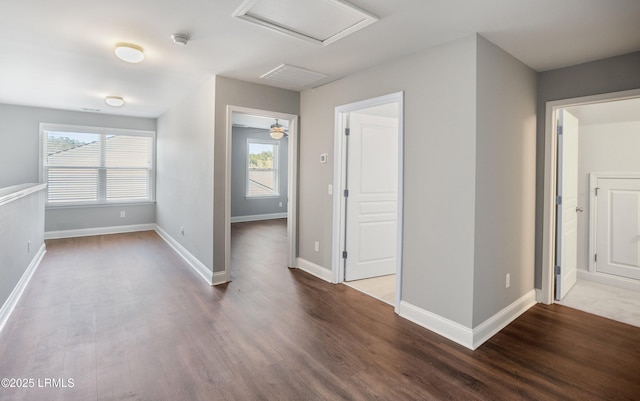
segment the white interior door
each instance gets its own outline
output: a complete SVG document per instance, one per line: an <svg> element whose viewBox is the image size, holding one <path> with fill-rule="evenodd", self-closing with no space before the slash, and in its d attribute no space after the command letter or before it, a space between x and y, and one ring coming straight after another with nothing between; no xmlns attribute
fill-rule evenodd
<svg viewBox="0 0 640 401"><path fill-rule="evenodd" d="M557 207L556 283L556 299L561 300L575 284L577 279L577 243L578 183L578 119L565 110L559 110L558 127L559 127L558 144L558 188L557 192L560 197Z"/></svg>
<svg viewBox="0 0 640 401"><path fill-rule="evenodd" d="M398 119L366 114L368 109L349 113L350 134L347 138L347 171L346 176L348 192L346 212L346 239L345 280L349 281L396 273L397 242L398 180L398 140L399 130Z"/></svg>
<svg viewBox="0 0 640 401"><path fill-rule="evenodd" d="M640 280L640 178L599 178L597 182L596 252L597 258L595 263L597 272L611 274L632 279Z"/></svg>

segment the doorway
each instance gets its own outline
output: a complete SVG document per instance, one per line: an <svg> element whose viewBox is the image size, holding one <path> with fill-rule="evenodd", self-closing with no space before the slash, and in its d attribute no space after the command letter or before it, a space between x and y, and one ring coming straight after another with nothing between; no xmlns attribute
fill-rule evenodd
<svg viewBox="0 0 640 401"><path fill-rule="evenodd" d="M334 147L334 190L333 256L332 265L336 283L347 283L366 293L398 307L401 295L402 237L402 209L403 93L389 95L337 107L335 116L336 128Z"/></svg>
<svg viewBox="0 0 640 401"><path fill-rule="evenodd" d="M239 221L252 221L262 218L270 219L286 218L287 234L287 267L295 267L297 219L297 165L298 116L289 114L227 105L226 154L225 200L225 269L226 281L231 281L231 267L232 177L234 153L233 137L234 121L237 129L243 125L251 131L261 130L262 134L255 136L248 134L243 144L245 157L256 156L254 166L241 161L243 170L241 175L247 184L242 188L244 197L250 200L266 200L278 209L266 213L264 208L257 214L245 214L244 218L234 220ZM259 158L266 155L272 156L268 162ZM282 156L286 152L286 166L282 163ZM270 134L270 131L280 131L282 135ZM286 167L286 174L279 174ZM286 212L279 212L279 209L286 209Z"/></svg>
<svg viewBox="0 0 640 401"><path fill-rule="evenodd" d="M611 228L609 222L603 223L605 217L618 218L624 224L616 226L620 235L634 230L635 236L640 235L637 223L631 228L627 213L613 215L603 210L599 213L600 206L607 205L612 195L603 196L610 176L630 178L640 171L640 163L635 164L637 145L623 142L622 127L640 123L640 90L625 92L548 102L546 131L543 242L542 291L538 300L547 304L565 299L574 283L585 280L623 289L640 290L640 281L609 272L605 273L605 258L610 261L612 257L603 255L611 243L610 230L608 240L596 241L596 232L606 227ZM619 198L619 205L627 207L629 202L636 201L635 214L640 206L640 195L627 192ZM636 264L640 256L640 244L636 243L633 248L625 245L620 256L635 253ZM635 141L638 136L630 133L627 140ZM623 180L625 185L630 184L630 180ZM625 148L630 148L632 153L625 152ZM601 184L597 184L600 175Z"/></svg>

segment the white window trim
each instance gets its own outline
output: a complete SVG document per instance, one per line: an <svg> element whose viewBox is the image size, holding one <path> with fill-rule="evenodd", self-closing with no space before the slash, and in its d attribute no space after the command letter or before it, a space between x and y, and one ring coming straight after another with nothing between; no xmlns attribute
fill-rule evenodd
<svg viewBox="0 0 640 401"><path fill-rule="evenodd" d="M246 170L245 183L245 199L259 199L280 198L280 183L279 177L280 171L279 167L280 147L280 142L276 140L267 140L263 139L247 138L245 165ZM273 163L275 168L264 170L271 170L275 171L274 178L275 193L268 195L249 195L249 171L250 173L249 164L250 144L256 144L271 145L275 146Z"/></svg>
<svg viewBox="0 0 640 401"><path fill-rule="evenodd" d="M51 204L45 202L45 209L82 208L99 207L125 205L134 205L155 204L156 188L156 171L157 166L156 159L156 131L105 127L64 124L52 123L39 123L39 183L46 183L44 160L44 151L46 131L60 131L77 132L99 134L109 134L151 137L153 142L152 151L152 158L153 166L151 170L150 199L139 201L122 201L118 202L114 201L83 202L60 204Z"/></svg>

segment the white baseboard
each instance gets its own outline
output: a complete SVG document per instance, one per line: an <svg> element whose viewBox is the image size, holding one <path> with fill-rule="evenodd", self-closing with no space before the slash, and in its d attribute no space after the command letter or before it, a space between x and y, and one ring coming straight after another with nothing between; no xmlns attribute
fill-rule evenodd
<svg viewBox="0 0 640 401"><path fill-rule="evenodd" d="M514 302L473 329L473 338L472 349L476 349L486 341L501 330L526 311L536 304L536 290L531 290Z"/></svg>
<svg viewBox="0 0 640 401"><path fill-rule="evenodd" d="M297 258L297 268L328 282L333 283L334 276L332 271L324 268L321 266L302 258Z"/></svg>
<svg viewBox="0 0 640 401"><path fill-rule="evenodd" d="M266 220L286 218L289 216L285 211L284 213L278 213L266 214L256 215L236 216L232 216L230 220L231 223L245 222Z"/></svg>
<svg viewBox="0 0 640 401"><path fill-rule="evenodd" d="M472 350L477 348L490 338L501 330L536 303L535 296L535 290L532 290L478 326L474 329L470 328L418 307L404 301L401 301L398 314L403 317L421 326L463 346Z"/></svg>
<svg viewBox="0 0 640 401"><path fill-rule="evenodd" d="M214 272L212 278L212 285L218 285L223 284L228 282L226 273L225 271L221 271L219 272Z"/></svg>
<svg viewBox="0 0 640 401"><path fill-rule="evenodd" d="M552 302L551 303L547 302L547 298L542 291L542 289L535 288L537 289L533 290L535 291L536 302L546 304L551 304Z"/></svg>
<svg viewBox="0 0 640 401"><path fill-rule="evenodd" d="M468 348L472 349L473 339L473 333L471 329L458 323L418 307L411 304L405 301L401 301L398 314L402 317L407 319L419 325L444 337Z"/></svg>
<svg viewBox="0 0 640 401"><path fill-rule="evenodd" d="M139 224L137 225L129 225L121 226L103 227L83 229L78 229L55 231L49 231L45 232L44 237L46 239L53 239L68 238L101 235L125 233L132 232L155 230L156 226L155 224Z"/></svg>
<svg viewBox="0 0 640 401"><path fill-rule="evenodd" d="M582 270L578 270L577 274L577 278L581 280L591 281L606 285L624 289L636 291L640 291L640 280L636 280L608 274L603 273L591 272Z"/></svg>
<svg viewBox="0 0 640 401"><path fill-rule="evenodd" d="M0 330L1 332L25 290L34 273L38 267L46 251L46 245L43 243L9 296L0 309Z"/></svg>
<svg viewBox="0 0 640 401"><path fill-rule="evenodd" d="M155 230L162 239L180 255L191 268L195 272L209 285L213 285L214 284L212 271L210 270L192 254L172 237L168 233L158 226L156 226Z"/></svg>

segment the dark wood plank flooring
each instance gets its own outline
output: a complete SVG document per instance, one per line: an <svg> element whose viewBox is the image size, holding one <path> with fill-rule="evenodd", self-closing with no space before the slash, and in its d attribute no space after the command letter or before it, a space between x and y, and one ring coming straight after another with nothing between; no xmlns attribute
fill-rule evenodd
<svg viewBox="0 0 640 401"><path fill-rule="evenodd" d="M535 306L477 350L473 352L395 315L392 307L348 287L326 283L301 271L286 268L286 226L280 221L233 224L233 282L219 287L206 286L154 232L148 232L47 241L48 252L0 337L0 377L35 379L35 388L0 388L0 399L5 400L578 400L640 400L640 329L560 306ZM73 380L73 388L40 387L46 378Z"/></svg>

